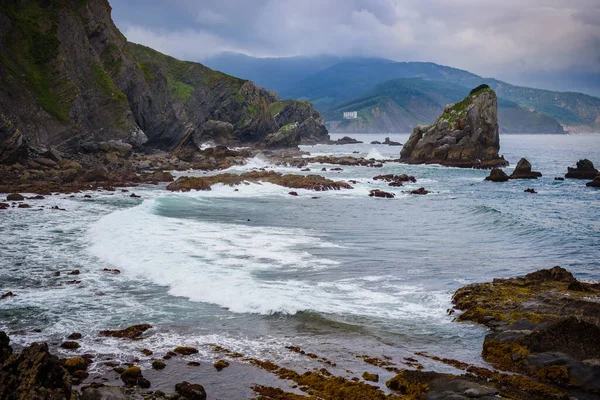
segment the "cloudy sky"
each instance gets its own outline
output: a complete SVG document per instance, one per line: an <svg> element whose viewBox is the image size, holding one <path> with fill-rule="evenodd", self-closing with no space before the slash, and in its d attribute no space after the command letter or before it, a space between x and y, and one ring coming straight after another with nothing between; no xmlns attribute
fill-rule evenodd
<svg viewBox="0 0 600 400"><path fill-rule="evenodd" d="M565 79L568 74L594 78L600 76L600 0L110 0L115 22L129 40L147 45L178 58L200 61L220 52L231 51L256 56L284 56L325 54L374 56L403 61L429 61L465 69L486 77L497 77L517 81L541 79Z"/></svg>

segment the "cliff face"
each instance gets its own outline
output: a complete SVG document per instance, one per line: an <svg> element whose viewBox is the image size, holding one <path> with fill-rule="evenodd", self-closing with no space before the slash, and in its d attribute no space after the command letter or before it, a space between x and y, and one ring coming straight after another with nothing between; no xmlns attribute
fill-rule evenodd
<svg viewBox="0 0 600 400"><path fill-rule="evenodd" d="M498 108L496 94L485 84L472 91L470 95L457 104L446 106L444 112L433 125L425 127L416 127L401 151L401 159L408 163L434 163L449 166L488 168L507 165L506 161L498 155L499 145Z"/></svg>
<svg viewBox="0 0 600 400"><path fill-rule="evenodd" d="M0 3L0 163L21 162L28 154L44 153L53 147L67 154L98 151L107 148L107 143L124 142L136 149L147 147L172 150L191 140L211 140L210 131L215 122L232 125L227 141L238 144L254 144L264 142L267 136L278 131L280 127L269 112L269 105L279 100L277 95L246 81L210 69L200 64L180 61L143 46L128 43L111 19L111 9L107 0L12 0ZM323 126L321 117L320 124L312 127L315 133Z"/></svg>

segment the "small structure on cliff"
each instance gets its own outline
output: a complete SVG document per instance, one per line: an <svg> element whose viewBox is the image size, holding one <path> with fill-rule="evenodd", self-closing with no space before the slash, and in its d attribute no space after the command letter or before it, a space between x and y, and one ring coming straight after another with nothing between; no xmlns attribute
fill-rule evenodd
<svg viewBox="0 0 600 400"><path fill-rule="evenodd" d="M473 168L490 168L507 166L508 162L499 156L499 134L497 98L495 92L485 84L476 88L464 99L458 103L445 106L443 114L439 116L433 125L416 127L401 151L401 161L413 164L440 164L446 166Z"/></svg>

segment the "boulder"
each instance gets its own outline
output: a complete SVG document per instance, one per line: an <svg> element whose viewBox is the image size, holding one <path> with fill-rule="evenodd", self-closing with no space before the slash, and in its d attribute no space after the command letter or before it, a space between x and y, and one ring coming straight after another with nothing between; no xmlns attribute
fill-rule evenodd
<svg viewBox="0 0 600 400"><path fill-rule="evenodd" d="M121 380L124 382L125 386L138 386L142 388L146 388L150 387L150 382L146 379L143 376L141 368L136 366L133 366L126 369L121 375Z"/></svg>
<svg viewBox="0 0 600 400"><path fill-rule="evenodd" d="M175 389L178 394L183 397L189 400L206 400L207 396L206 392L202 385L196 384L192 384L186 381L180 383L175 385Z"/></svg>
<svg viewBox="0 0 600 400"><path fill-rule="evenodd" d="M71 400L71 378L67 371L62 367L59 358L49 353L47 343L34 343L22 350L20 354L12 354L4 361L0 370L0 399L29 400Z"/></svg>
<svg viewBox="0 0 600 400"><path fill-rule="evenodd" d="M86 173L79 177L80 181L85 183L92 182L104 182L110 180L109 174L107 169L103 167L98 167L100 168L95 168Z"/></svg>
<svg viewBox="0 0 600 400"><path fill-rule="evenodd" d="M593 187L600 188L600 174L599 174L593 179L595 180L586 183L586 186L591 187Z"/></svg>
<svg viewBox="0 0 600 400"><path fill-rule="evenodd" d="M536 179L542 176L541 172L532 171L532 167L529 161L522 157L517 164L513 172L509 177L509 179Z"/></svg>
<svg viewBox="0 0 600 400"><path fill-rule="evenodd" d="M213 367L218 371L220 371L226 368L230 365L229 362L228 362L224 360L219 360L213 364Z"/></svg>
<svg viewBox="0 0 600 400"><path fill-rule="evenodd" d="M581 179L594 179L599 172L594 166L594 165L590 160L586 159L582 159L577 162L576 168L568 167L568 171L564 178Z"/></svg>
<svg viewBox="0 0 600 400"><path fill-rule="evenodd" d="M170 172L162 171L156 171L151 174L150 179L154 181L161 182L170 182L174 181L174 177L173 176Z"/></svg>
<svg viewBox="0 0 600 400"><path fill-rule="evenodd" d="M493 168L491 171L489 176L485 178L485 180L495 182L505 182L509 180L509 176L501 169L497 168Z"/></svg>
<svg viewBox="0 0 600 400"><path fill-rule="evenodd" d="M186 355L197 354L198 352L198 350L196 348L187 346L177 346L173 351L178 354L182 355Z"/></svg>
<svg viewBox="0 0 600 400"><path fill-rule="evenodd" d="M537 190L536 192L533 188L528 188L523 191L526 193L537 194Z"/></svg>
<svg viewBox="0 0 600 400"><path fill-rule="evenodd" d="M444 112L433 125L416 127L401 151L401 161L413 164L440 164L445 166L485 168L502 167L508 164L503 158L498 155L499 147L498 107L496 93L485 84L472 91L470 95L460 102L454 105L446 107Z"/></svg>
<svg viewBox="0 0 600 400"><path fill-rule="evenodd" d="M212 186L211 182L204 178L200 177L192 177L182 176L184 177L179 177L176 181L168 185L166 189L170 191L188 192L192 190L201 191L210 191Z"/></svg>
<svg viewBox="0 0 600 400"><path fill-rule="evenodd" d="M152 368L156 370L163 370L165 367L166 369L166 363L162 361L158 360L154 360L152 363Z"/></svg>
<svg viewBox="0 0 600 400"><path fill-rule="evenodd" d="M104 386L103 384L93 384L88 387L83 388L81 394L80 400L130 400L130 397L126 395L126 394L121 387Z"/></svg>
<svg viewBox="0 0 600 400"><path fill-rule="evenodd" d="M12 193L7 195L7 201L24 201L25 199L25 197L23 195L15 193Z"/></svg>

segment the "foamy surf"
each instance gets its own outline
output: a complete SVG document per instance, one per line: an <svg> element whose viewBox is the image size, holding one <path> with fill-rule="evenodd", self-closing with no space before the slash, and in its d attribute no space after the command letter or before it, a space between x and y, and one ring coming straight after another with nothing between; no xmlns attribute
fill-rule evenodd
<svg viewBox="0 0 600 400"><path fill-rule="evenodd" d="M119 268L125 276L149 281L155 284L168 287L168 293L173 296L183 297L195 302L215 304L235 313L254 313L266 315L277 313L294 314L300 311L311 311L328 314L357 315L390 319L405 318L421 318L425 315L440 316L448 301L423 301L433 295L418 287L402 286L386 292L367 287L371 279L351 281L317 282L323 271L334 277L334 270L341 265L338 261L313 254L315 249L339 246L312 232L302 229L248 226L243 224L233 224L206 222L191 218L181 219L157 215L156 211L163 200L174 201L174 198L145 201L141 206L111 213L93 224L88 234L91 253L112 268ZM447 298L446 294L440 294L440 298Z"/></svg>

